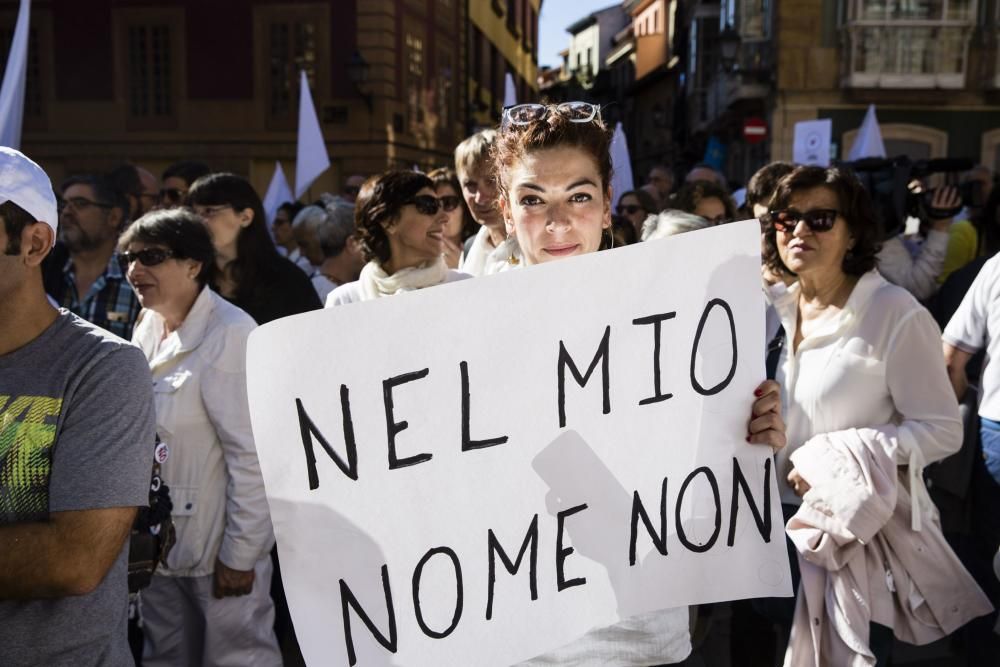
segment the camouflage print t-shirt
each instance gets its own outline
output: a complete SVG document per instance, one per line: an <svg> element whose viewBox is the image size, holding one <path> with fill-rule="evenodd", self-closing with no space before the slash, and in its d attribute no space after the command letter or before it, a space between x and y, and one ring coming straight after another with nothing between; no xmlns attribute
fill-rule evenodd
<svg viewBox="0 0 1000 667"><path fill-rule="evenodd" d="M148 496L155 423L150 372L141 350L63 310L54 323L32 342L0 358L0 525L45 520L52 512L146 505ZM5 600L0 590L0 665L132 665L127 640L127 541L110 571L95 591L86 595L44 600ZM0 548L7 548L4 534L0 531Z"/></svg>

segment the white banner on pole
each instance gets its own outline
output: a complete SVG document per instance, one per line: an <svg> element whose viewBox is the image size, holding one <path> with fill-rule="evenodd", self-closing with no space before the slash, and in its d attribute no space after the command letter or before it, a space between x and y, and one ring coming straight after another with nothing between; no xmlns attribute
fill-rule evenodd
<svg viewBox="0 0 1000 667"><path fill-rule="evenodd" d="M2 84L0 88L0 145L20 149L21 142L28 50L31 0L21 0L15 29L8 56Z"/></svg>
<svg viewBox="0 0 1000 667"><path fill-rule="evenodd" d="M848 160L854 161L866 158L885 158L887 155L876 113L875 104L870 104L867 110L863 121L858 131L854 142L849 151Z"/></svg>
<svg viewBox="0 0 1000 667"><path fill-rule="evenodd" d="M273 175L262 202L264 209L268 225L273 225L274 219L278 209L283 203L295 201L282 167L280 161L276 161Z"/></svg>
<svg viewBox="0 0 1000 667"><path fill-rule="evenodd" d="M300 198L320 174L331 166L305 71L300 74L300 98L295 181L295 198Z"/></svg>
<svg viewBox="0 0 1000 667"><path fill-rule="evenodd" d="M616 209L622 195L634 189L634 180L627 140L622 124L618 122L615 127L612 138L610 151L613 171L612 180L612 208Z"/></svg>
<svg viewBox="0 0 1000 667"><path fill-rule="evenodd" d="M518 104L517 95L515 84L511 73L509 71L505 77L504 107L510 107Z"/></svg>
<svg viewBox="0 0 1000 667"><path fill-rule="evenodd" d="M744 442L754 389L764 376L758 222L747 221L605 252L278 320L255 331L249 341L248 380L254 431L282 562L282 575L299 643L309 665L509 665L570 643L591 629L654 610L731 599L792 593L771 449Z"/></svg>

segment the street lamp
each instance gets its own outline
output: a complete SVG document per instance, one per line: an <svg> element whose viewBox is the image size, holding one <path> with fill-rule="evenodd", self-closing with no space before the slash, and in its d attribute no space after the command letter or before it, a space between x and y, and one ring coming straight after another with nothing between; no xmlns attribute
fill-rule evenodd
<svg viewBox="0 0 1000 667"><path fill-rule="evenodd" d="M719 36L718 40L721 60L724 70L729 71L733 69L736 64L741 41L740 33L728 24Z"/></svg>
<svg viewBox="0 0 1000 667"><path fill-rule="evenodd" d="M349 78L358 93L364 100L369 110L372 111L372 94L365 92L371 67L370 65L356 49L351 56L347 64L347 70Z"/></svg>

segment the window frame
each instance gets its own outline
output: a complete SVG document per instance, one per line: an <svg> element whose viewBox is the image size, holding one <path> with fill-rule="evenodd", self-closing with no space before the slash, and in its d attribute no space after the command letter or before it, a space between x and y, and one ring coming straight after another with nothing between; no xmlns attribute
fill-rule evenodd
<svg viewBox="0 0 1000 667"><path fill-rule="evenodd" d="M186 96L186 34L184 29L185 13L183 7L115 7L113 11L112 19L114 26L114 51L116 55L116 96L121 103L126 130L175 130L180 125L180 111ZM132 113L131 96L129 29L135 26L150 27L163 24L169 29L170 51L168 61L170 65L170 79L167 89L170 96L170 114L137 117Z"/></svg>

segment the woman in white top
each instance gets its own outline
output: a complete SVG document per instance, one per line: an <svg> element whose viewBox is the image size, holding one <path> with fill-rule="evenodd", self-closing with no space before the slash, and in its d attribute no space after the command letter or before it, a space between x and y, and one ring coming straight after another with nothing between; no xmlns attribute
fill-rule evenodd
<svg viewBox="0 0 1000 667"><path fill-rule="evenodd" d="M449 269L444 259L445 227L449 217L436 193L433 181L422 173L398 170L386 172L376 178L367 199L359 202L355 215L356 231L366 263L357 281L340 286L328 296L326 306L331 306L370 300L399 293L428 287L469 277L465 274Z"/></svg>
<svg viewBox="0 0 1000 667"><path fill-rule="evenodd" d="M938 327L928 312L906 291L885 281L875 269L879 232L869 196L854 174L840 169L802 166L782 178L769 204L770 212L761 218L765 224L765 261L776 276L796 275L796 283L771 289L771 299L782 320L786 338L776 378L782 387L788 446L778 453L778 471L783 505L798 506L811 485L792 466L789 456L814 436L863 427L893 434L898 442L897 464L908 467L910 491L917 503L929 503L920 474L923 466L958 450L963 435L957 405L946 377ZM891 629L873 621L869 647L883 665L892 646Z"/></svg>
<svg viewBox="0 0 1000 667"><path fill-rule="evenodd" d="M611 224L611 179L610 136L595 105L577 101L554 106L526 104L505 109L503 122L494 147L494 161L499 191L499 206L506 223L508 234L519 242L524 267L594 252L609 245L607 230ZM687 608L650 612L605 628L597 628L575 642L523 664L532 665L612 664L623 667L682 661L690 651ZM758 389L748 425L748 442L780 448L785 442L778 388L774 382L764 382Z"/></svg>
<svg viewBox="0 0 1000 667"><path fill-rule="evenodd" d="M169 486L177 541L142 596L145 643L143 658L144 665L215 664L281 665L281 655L273 632L274 608L269 593L272 565L269 555L274 539L251 426L246 386L246 341L256 324L250 316L207 287L216 266L211 236L201 219L189 210L175 208L148 213L130 226L119 239L119 252L129 280L144 309L133 334L133 342L146 354L152 372L158 434L164 443L157 452L164 482Z"/></svg>

